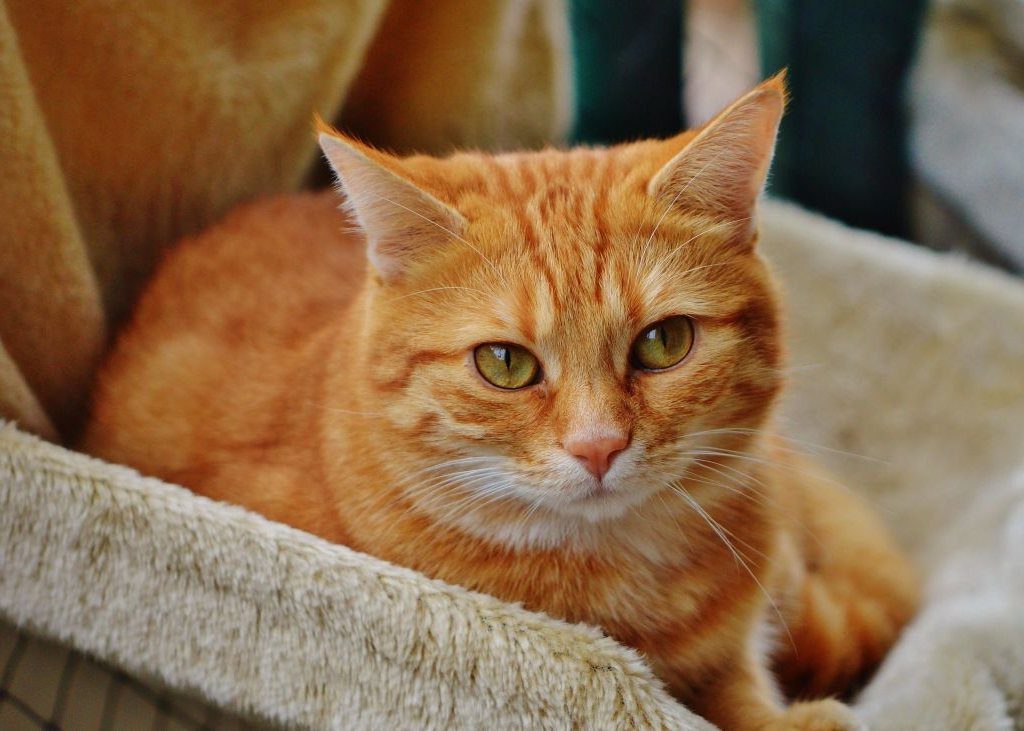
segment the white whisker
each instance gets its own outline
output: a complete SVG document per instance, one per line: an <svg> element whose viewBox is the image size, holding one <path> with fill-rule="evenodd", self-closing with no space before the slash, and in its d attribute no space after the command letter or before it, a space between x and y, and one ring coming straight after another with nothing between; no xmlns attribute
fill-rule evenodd
<svg viewBox="0 0 1024 731"><path fill-rule="evenodd" d="M475 246L467 240L448 228L428 217L391 199L376 193L372 193L377 197L402 209L414 215L436 227L470 248L484 260L508 288L509 285L507 281L498 269L492 260L485 255Z"/></svg>
<svg viewBox="0 0 1024 731"><path fill-rule="evenodd" d="M420 290L391 298L386 302L390 303L407 298L437 291L452 290L459 290L472 292L486 298L491 296L476 288L460 286L439 286Z"/></svg>
<svg viewBox="0 0 1024 731"><path fill-rule="evenodd" d="M675 254L690 243L699 238L720 229L734 226L737 224L751 220L752 216L748 216L742 218L719 222L694 234L673 249L669 254L670 257Z"/></svg>
<svg viewBox="0 0 1024 731"><path fill-rule="evenodd" d="M714 155L698 172L694 174L686 184L679 189L670 203L661 214L643 248L648 248L652 242L656 234L658 229L684 192L725 152L724 148Z"/></svg>
<svg viewBox="0 0 1024 731"><path fill-rule="evenodd" d="M777 604L736 548L732 544L726 534L726 530L700 506L698 502L684 491L674 487L675 492L683 498L707 523L731 553L740 566L744 569L760 590L774 611L780 623L786 632L793 649L796 649L795 641L784 617Z"/></svg>
<svg viewBox="0 0 1024 731"><path fill-rule="evenodd" d="M771 430L747 428L718 428L689 433L681 438L689 438L704 436L730 434L759 436L770 436L814 450L821 451L881 464L887 464L886 460L834 448L804 440L789 437ZM798 454L802 454L799 450L783 447L778 448Z"/></svg>

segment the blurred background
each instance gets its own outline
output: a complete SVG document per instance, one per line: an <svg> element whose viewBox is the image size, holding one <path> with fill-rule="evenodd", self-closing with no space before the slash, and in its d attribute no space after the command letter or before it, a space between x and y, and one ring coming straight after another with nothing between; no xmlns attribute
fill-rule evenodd
<svg viewBox="0 0 1024 731"><path fill-rule="evenodd" d="M570 4L575 62L576 115L573 136L576 141L605 142L670 133L682 123L699 125L756 81L786 67L792 99L781 130L769 191L853 225L919 241L936 248L964 251L1018 273L1024 265L1024 26L1024 4L1018 0L920 0L843 2L787 0L691 0L684 4L654 0L625 4L596 0L573 0Z"/></svg>
<svg viewBox="0 0 1024 731"><path fill-rule="evenodd" d="M769 192L853 225L895 235L936 249L959 251L1017 273L1024 271L1024 0L472 0L75 0L0 0L0 416L51 440L73 441L96 366L166 246L209 225L245 200L329 183L311 131L314 112L368 141L395 151L443 154L459 147L499 150L579 143L604 144L650 136L667 136L704 121L760 79L787 67L792 100L782 130ZM115 670L36 643L0 624L0 728L221 728L226 719L184 706ZM71 711L75 692L88 697Z"/></svg>

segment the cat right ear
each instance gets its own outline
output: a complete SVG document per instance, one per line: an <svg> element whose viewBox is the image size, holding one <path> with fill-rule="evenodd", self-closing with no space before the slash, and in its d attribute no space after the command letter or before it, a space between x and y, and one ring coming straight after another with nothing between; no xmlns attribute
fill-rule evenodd
<svg viewBox="0 0 1024 731"><path fill-rule="evenodd" d="M366 236L368 256L371 263L385 281L397 280L412 266L449 239L461 237L467 222L457 211L420 188L402 176L400 161L361 143L345 138L321 126L319 141L322 150L336 175L339 190L345 198L345 205Z"/></svg>
<svg viewBox="0 0 1024 731"><path fill-rule="evenodd" d="M670 141L685 140L685 146L661 168L648 185L649 193L673 206L707 211L734 220L739 226L743 236L748 236L755 230L753 219L757 202L763 188L773 154L777 132L786 101L784 72L764 82L721 112L693 135L685 133Z"/></svg>

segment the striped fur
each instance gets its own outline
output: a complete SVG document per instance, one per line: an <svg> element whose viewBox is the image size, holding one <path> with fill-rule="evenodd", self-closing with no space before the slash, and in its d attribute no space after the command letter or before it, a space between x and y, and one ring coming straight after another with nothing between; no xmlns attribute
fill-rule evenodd
<svg viewBox="0 0 1024 731"><path fill-rule="evenodd" d="M337 171L352 231L346 232L333 195L287 197L252 204L203 236L179 245L150 286L100 377L86 449L400 564L567 619L594 624L642 651L676 695L725 729L855 728L850 712L834 700L785 705L768 668L775 664L791 693L842 693L874 667L913 609L915 590L910 570L877 522L855 499L802 462L770 428L783 360L778 298L770 273L756 252L753 219L783 103L781 80L774 78L743 98L700 131L605 149L398 159L324 129L323 147ZM629 346L643 327L678 313L697 322L695 346L681 364L662 373L639 372L629 365ZM511 341L530 349L543 365L543 380L518 392L491 388L472 367L476 344ZM630 437L599 485L562 446L568 436L612 429Z"/></svg>

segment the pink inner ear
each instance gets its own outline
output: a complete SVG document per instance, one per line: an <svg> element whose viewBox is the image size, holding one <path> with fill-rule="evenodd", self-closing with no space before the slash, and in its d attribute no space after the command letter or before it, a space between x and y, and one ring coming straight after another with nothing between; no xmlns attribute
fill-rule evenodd
<svg viewBox="0 0 1024 731"><path fill-rule="evenodd" d="M758 196L763 188L773 153L775 141L784 106L784 91L780 77L766 82L733 104L712 120L652 178L648 187L649 193L671 204L690 209L700 209L738 219L752 218Z"/></svg>
<svg viewBox="0 0 1024 731"><path fill-rule="evenodd" d="M395 279L448 240L462 236L467 222L460 214L388 167L400 168L400 161L392 159L393 165L386 167L369 157L364 150L341 138L325 133L320 136L321 147L336 174L340 190L345 198L345 206L366 235L369 260L385 280Z"/></svg>

